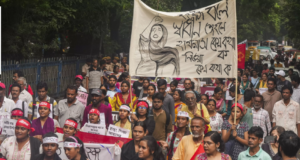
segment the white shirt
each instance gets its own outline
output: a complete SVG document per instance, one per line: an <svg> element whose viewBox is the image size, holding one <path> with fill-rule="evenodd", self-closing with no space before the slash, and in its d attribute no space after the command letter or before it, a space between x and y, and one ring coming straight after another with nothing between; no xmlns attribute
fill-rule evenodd
<svg viewBox="0 0 300 160"><path fill-rule="evenodd" d="M78 91L79 91L87 93L87 90L82 86L81 85L78 89Z"/></svg>
<svg viewBox="0 0 300 160"><path fill-rule="evenodd" d="M6 112L10 114L11 114L11 111L15 108L15 104L14 101L5 97L4 96L4 100L0 109L0 112Z"/></svg>
<svg viewBox="0 0 300 160"><path fill-rule="evenodd" d="M26 103L26 102L21 100L19 99L15 104L15 108L19 108L23 110L24 114L24 117L28 117L28 103ZM24 111L23 109L23 105L22 107L23 103L24 102Z"/></svg>
<svg viewBox="0 0 300 160"><path fill-rule="evenodd" d="M24 101L28 104L30 104L33 100L32 96L29 92L24 89L20 94L19 97L20 100ZM10 93L9 98L12 99L12 95L11 94L13 93Z"/></svg>
<svg viewBox="0 0 300 160"><path fill-rule="evenodd" d="M293 87L293 93L291 97L291 99L295 101L300 104L300 85L296 88Z"/></svg>

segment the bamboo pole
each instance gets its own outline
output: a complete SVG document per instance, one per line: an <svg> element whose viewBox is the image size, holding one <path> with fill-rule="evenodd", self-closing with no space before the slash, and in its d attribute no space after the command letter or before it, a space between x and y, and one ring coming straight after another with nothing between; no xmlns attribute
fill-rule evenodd
<svg viewBox="0 0 300 160"><path fill-rule="evenodd" d="M130 100L130 104L132 105L131 111L133 111L133 106L134 108L132 100L133 99L132 94L132 90L131 79L131 75L129 75L130 81L129 79L130 83L129 81L130 85L130 91L129 89L130 93L130 98L131 96Z"/></svg>
<svg viewBox="0 0 300 160"><path fill-rule="evenodd" d="M237 101L237 97L238 99L237 95L238 85L237 87L238 82L238 78L236 76L236 80L235 91L235 109L234 120L234 124L236 124L236 115Z"/></svg>

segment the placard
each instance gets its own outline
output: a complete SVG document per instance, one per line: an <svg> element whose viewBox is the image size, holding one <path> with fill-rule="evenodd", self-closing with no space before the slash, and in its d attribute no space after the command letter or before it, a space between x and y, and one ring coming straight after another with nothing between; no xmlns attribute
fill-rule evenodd
<svg viewBox="0 0 300 160"><path fill-rule="evenodd" d="M203 85L206 85L206 82L204 81L200 81L200 86L203 87Z"/></svg>
<svg viewBox="0 0 300 160"><path fill-rule="evenodd" d="M130 130L115 126L115 125L110 124L110 125L107 132L107 136L120 137L124 138L128 138L129 136Z"/></svg>
<svg viewBox="0 0 300 160"><path fill-rule="evenodd" d="M83 132L85 132L93 134L105 135L106 130L105 125L98 124L86 123L85 124L83 128Z"/></svg>
<svg viewBox="0 0 300 160"><path fill-rule="evenodd" d="M3 127L3 120L6 119L10 119L11 117L10 118L10 113L5 111L6 112L0 112L0 131L2 131Z"/></svg>
<svg viewBox="0 0 300 160"><path fill-rule="evenodd" d="M13 119L9 119L5 118L4 120L3 118L3 128L2 133L3 135L14 136L15 134L15 128L17 120Z"/></svg>
<svg viewBox="0 0 300 160"><path fill-rule="evenodd" d="M113 99L115 94L118 92L115 91L107 91L107 96L111 97Z"/></svg>
<svg viewBox="0 0 300 160"><path fill-rule="evenodd" d="M210 77L227 78L237 77L237 38L236 5L235 0L224 0L206 7L191 11L181 12L165 12L157 11L149 7L141 0L134 0L134 10L130 48L130 61L129 70L131 76L153 77L178 77L180 78L191 77L212 78Z"/></svg>
<svg viewBox="0 0 300 160"><path fill-rule="evenodd" d="M78 101L80 101L86 108L87 104L88 94L84 92L78 91L78 93L76 97Z"/></svg>
<svg viewBox="0 0 300 160"><path fill-rule="evenodd" d="M268 88L259 88L259 93L262 95L264 92L268 91Z"/></svg>

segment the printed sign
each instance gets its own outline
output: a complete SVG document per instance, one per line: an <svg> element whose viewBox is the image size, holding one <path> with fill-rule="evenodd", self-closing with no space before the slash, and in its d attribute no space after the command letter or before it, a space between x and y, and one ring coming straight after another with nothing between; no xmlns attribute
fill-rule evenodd
<svg viewBox="0 0 300 160"><path fill-rule="evenodd" d="M110 125L107 132L107 136L120 137L124 138L128 138L129 136L130 130L118 127L114 125L111 125L110 123Z"/></svg>
<svg viewBox="0 0 300 160"><path fill-rule="evenodd" d="M107 96L111 97L113 100L114 96L117 92L113 91L107 91Z"/></svg>
<svg viewBox="0 0 300 160"><path fill-rule="evenodd" d="M84 127L83 128L83 132L85 132L95 134L105 135L105 131L106 131L105 125L97 124L85 123Z"/></svg>
<svg viewBox="0 0 300 160"><path fill-rule="evenodd" d="M13 119L3 119L3 128L2 133L3 135L14 136L15 134L15 128L17 120Z"/></svg>
<svg viewBox="0 0 300 160"><path fill-rule="evenodd" d="M6 119L10 119L10 113L5 110L5 112L0 112L0 131L2 131L3 127L3 120Z"/></svg>
<svg viewBox="0 0 300 160"><path fill-rule="evenodd" d="M210 78L212 77L227 78L237 77L237 36L236 7L235 0L223 0L207 7L185 12L163 12L154 10L142 2L142 0L134 0L134 11L130 50L130 67L129 71L131 76L153 77L193 77Z"/></svg>
<svg viewBox="0 0 300 160"><path fill-rule="evenodd" d="M78 91L78 95L76 96L77 100L81 102L84 106L88 106L87 105L88 94L84 92Z"/></svg>

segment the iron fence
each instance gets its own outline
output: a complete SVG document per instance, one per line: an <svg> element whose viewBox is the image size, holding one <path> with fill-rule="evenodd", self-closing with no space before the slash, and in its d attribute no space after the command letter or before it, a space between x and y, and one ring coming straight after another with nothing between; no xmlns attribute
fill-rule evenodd
<svg viewBox="0 0 300 160"><path fill-rule="evenodd" d="M36 86L38 82L46 82L48 86L48 95L55 97L59 97L63 95L65 88L69 85L74 83L74 78L77 74L81 74L81 68L83 64L84 66L85 61L88 56L84 56L80 57L63 57L65 58L60 57L40 59L34 59L22 60L18 62L16 61L8 61L2 62L1 67L2 67L1 80L6 86L6 94L8 97L8 89L9 85L13 83L13 70L21 70L24 74L25 79L26 77L27 84L31 85L34 95L38 95L37 94Z"/></svg>

